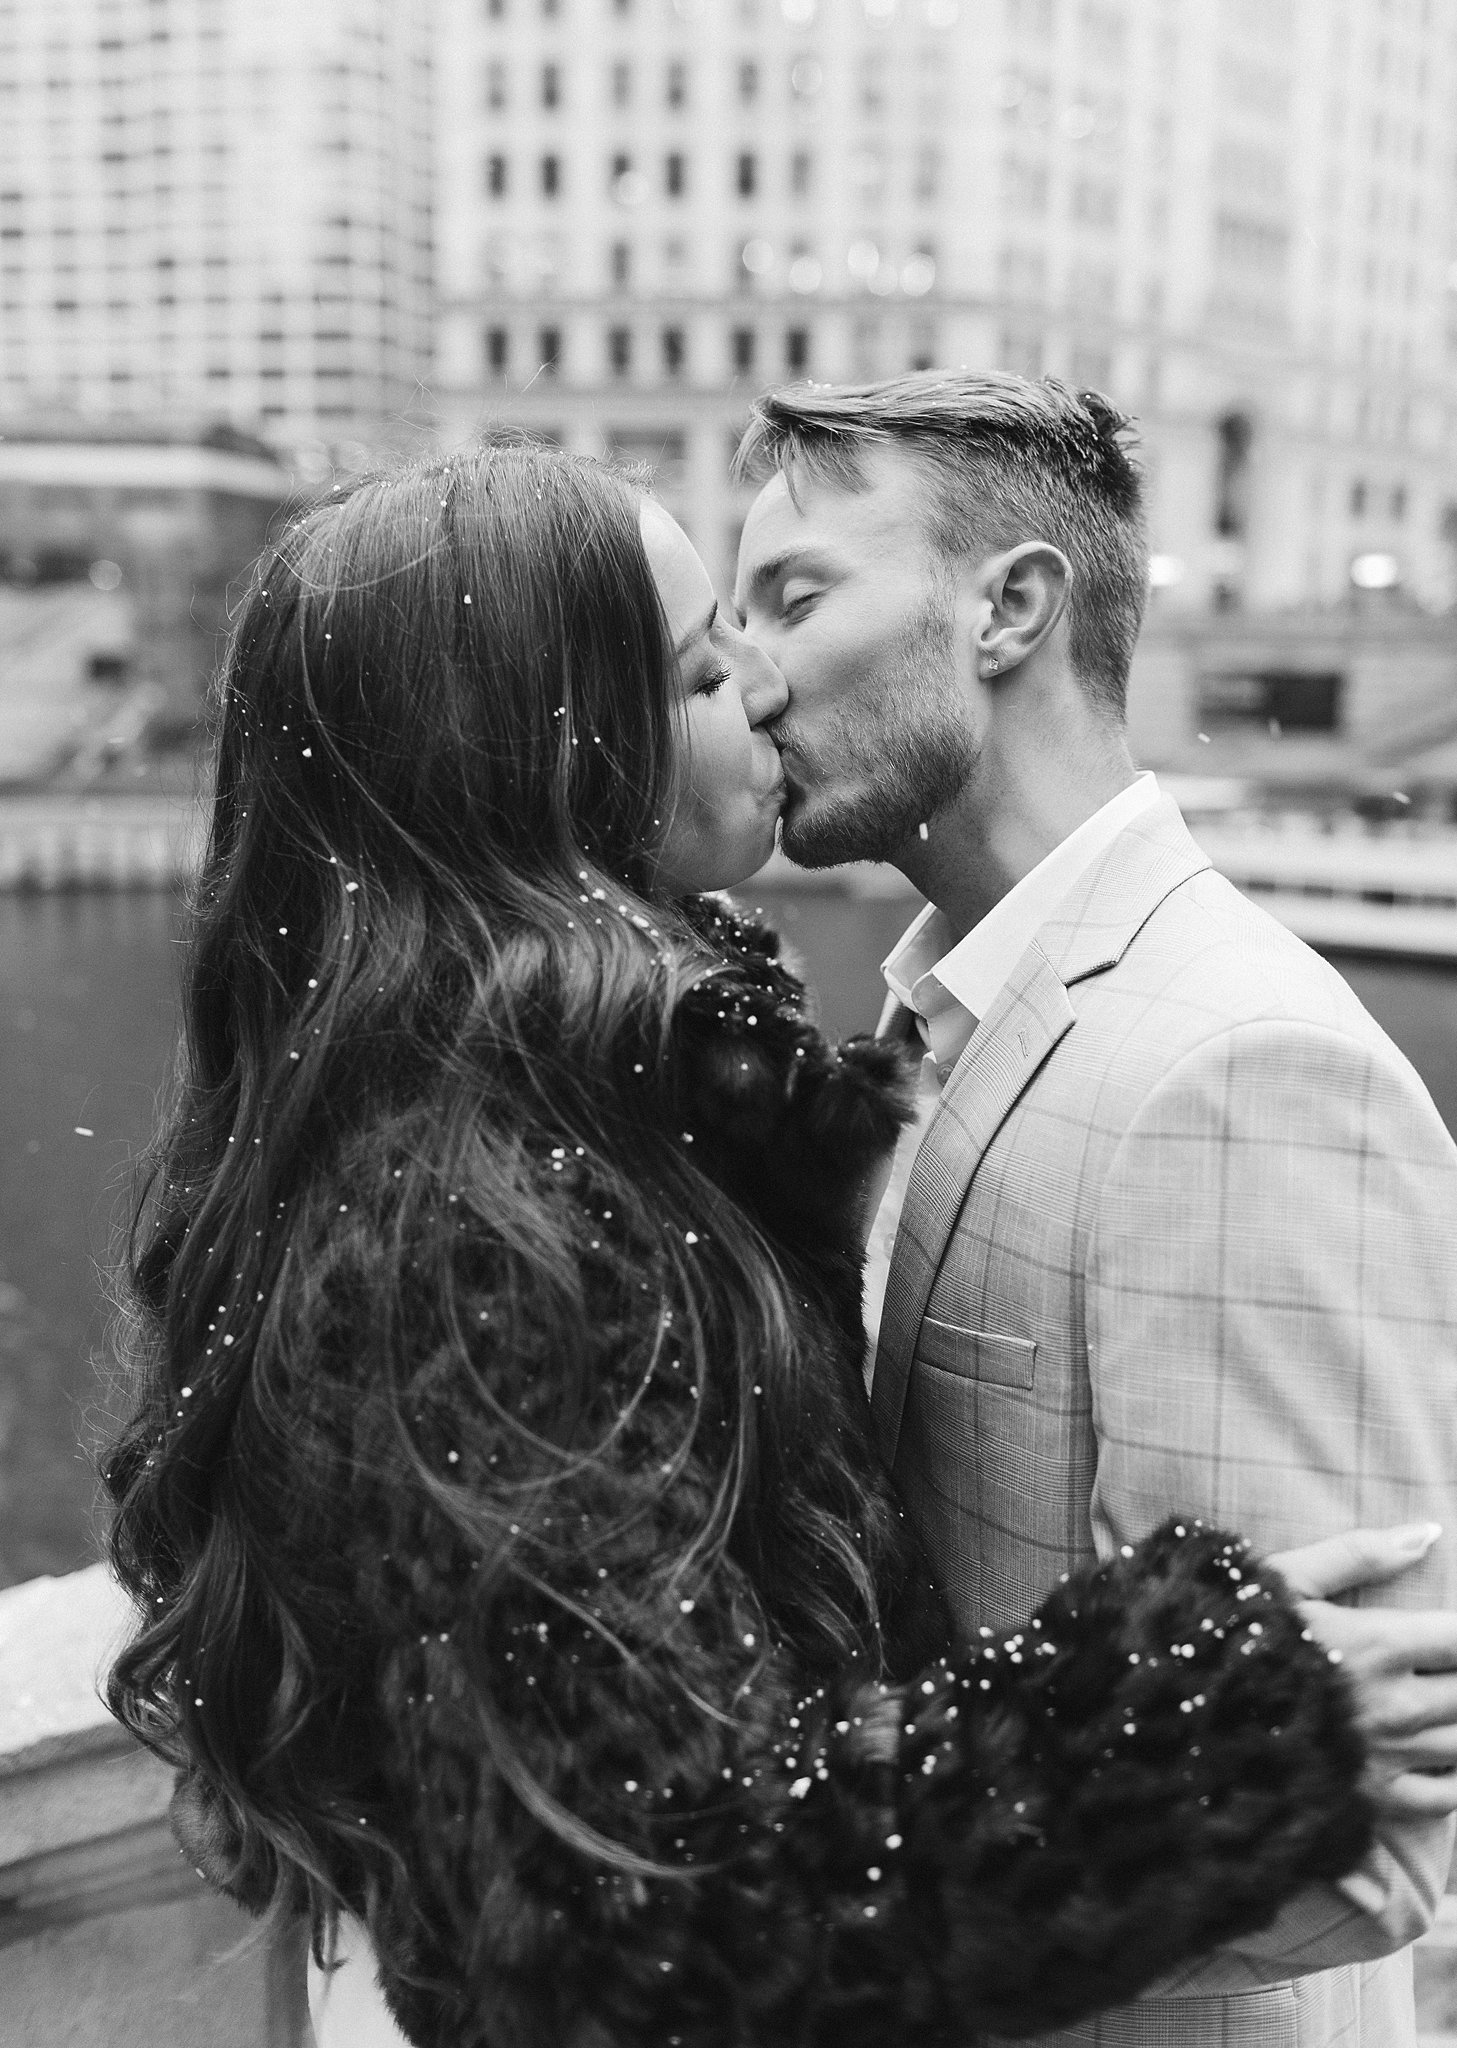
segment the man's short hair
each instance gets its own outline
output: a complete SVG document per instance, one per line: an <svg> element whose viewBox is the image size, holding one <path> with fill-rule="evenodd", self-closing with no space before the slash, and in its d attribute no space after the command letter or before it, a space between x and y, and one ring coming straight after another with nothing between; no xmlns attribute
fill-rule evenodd
<svg viewBox="0 0 1457 2048"><path fill-rule="evenodd" d="M866 486L860 450L874 442L905 445L935 470L936 486L927 517L928 538L951 561L979 558L1030 539L1047 540L1066 556L1073 570L1068 611L1073 670L1092 698L1120 715L1124 710L1129 669L1147 597L1147 553L1140 474L1123 440L1132 422L1096 391L1075 393L1051 377L1035 381L1008 373L951 373L932 371L859 386L792 385L760 398L736 455L735 476L757 479L782 471L792 492L796 471L852 491Z"/></svg>

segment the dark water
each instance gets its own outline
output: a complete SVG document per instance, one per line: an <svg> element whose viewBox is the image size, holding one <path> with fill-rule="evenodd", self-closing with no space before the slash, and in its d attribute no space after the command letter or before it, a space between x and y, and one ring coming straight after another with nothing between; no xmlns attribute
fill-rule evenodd
<svg viewBox="0 0 1457 2048"><path fill-rule="evenodd" d="M170 1057L174 1030L174 904L164 893L0 898L0 1583L78 1566L93 1556L91 1445L105 1432L109 1410L123 1398L109 1369L104 1275L126 1213L136 1156L148 1137Z"/></svg>
<svg viewBox="0 0 1457 2048"><path fill-rule="evenodd" d="M0 1584L83 1565L95 1554L92 1449L126 1401L110 1364L104 1274L126 1214L137 1154L146 1141L171 1057L174 1030L175 910L165 895L0 897ZM823 1022L837 1036L873 1027L882 999L876 968L911 914L905 899L855 900L833 892L757 891L755 897L797 951L819 993ZM1351 961L1343 968L1362 999L1422 1071L1450 1128L1457 1129L1457 971Z"/></svg>

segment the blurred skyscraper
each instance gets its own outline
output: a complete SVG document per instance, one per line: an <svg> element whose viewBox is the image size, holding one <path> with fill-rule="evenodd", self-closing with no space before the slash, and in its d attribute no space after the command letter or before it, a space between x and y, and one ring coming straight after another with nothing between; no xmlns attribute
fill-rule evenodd
<svg viewBox="0 0 1457 2048"><path fill-rule="evenodd" d="M230 423L286 446L374 439L414 409L430 367L432 310L432 0L4 0L0 7L0 426L58 412L75 420L179 417Z"/></svg>
<svg viewBox="0 0 1457 2048"><path fill-rule="evenodd" d="M785 377L859 378L919 365L1004 365L1105 388L1145 424L1161 614L1329 604L1392 579L1432 607L1457 597L1457 293L1453 293L1457 0L289 0L0 0L0 429L41 418L223 420L289 449L373 444L433 419L450 441L497 417L649 460L719 574L730 563L743 501L726 480L728 458L752 392Z"/></svg>
<svg viewBox="0 0 1457 2048"><path fill-rule="evenodd" d="M1457 596L1457 308L1451 263L1457 104L1453 0L441 0L439 351L434 389L449 436L496 417L657 461L663 488L720 574L730 563L742 507L725 469L750 394L796 375L840 381L926 365L1007 366L1106 389L1145 423L1161 611L1324 604L1396 579L1428 605Z"/></svg>

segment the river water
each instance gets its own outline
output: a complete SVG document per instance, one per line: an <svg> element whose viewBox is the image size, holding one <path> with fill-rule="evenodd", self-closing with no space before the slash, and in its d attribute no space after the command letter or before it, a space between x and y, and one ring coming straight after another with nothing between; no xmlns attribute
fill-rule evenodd
<svg viewBox="0 0 1457 2048"><path fill-rule="evenodd" d="M139 893L0 897L0 1584L80 1566L96 1554L94 1448L126 1405L126 1388L118 1382L105 1276L129 1211L138 1165L171 1064L175 1028L176 912L169 896ZM756 895L799 954L818 990L825 1025L839 1036L872 1027L881 1002L876 966L908 918L905 899L858 899L833 891L772 889ZM1457 1130L1457 971L1385 963L1341 962L1358 994L1421 1071L1451 1129Z"/></svg>

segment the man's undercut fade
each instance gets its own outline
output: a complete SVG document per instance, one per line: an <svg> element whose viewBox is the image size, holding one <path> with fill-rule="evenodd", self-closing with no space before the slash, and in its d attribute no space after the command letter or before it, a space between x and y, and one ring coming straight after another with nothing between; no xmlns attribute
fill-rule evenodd
<svg viewBox="0 0 1457 2048"><path fill-rule="evenodd" d="M1073 570L1068 612L1072 666L1090 697L1120 717L1124 713L1129 669L1147 598L1147 546L1140 473L1126 444L1133 423L1097 391L1074 392L1052 377L1034 381L1005 372L952 373L933 371L869 384L837 386L798 384L759 399L734 461L736 478L760 481L782 472L792 495L799 475L852 491L867 487L862 452L870 444L899 444L919 455L935 473L935 488L926 513L931 544L951 562L978 559L1028 540L1048 541L1066 556Z"/></svg>

